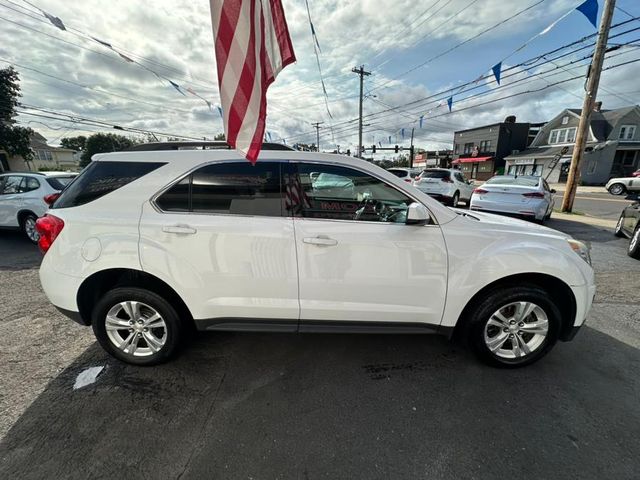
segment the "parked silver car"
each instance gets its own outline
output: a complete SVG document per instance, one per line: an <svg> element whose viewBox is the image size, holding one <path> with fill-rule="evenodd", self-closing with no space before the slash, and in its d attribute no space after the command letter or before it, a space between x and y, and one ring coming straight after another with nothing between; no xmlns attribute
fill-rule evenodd
<svg viewBox="0 0 640 480"><path fill-rule="evenodd" d="M537 176L523 176L499 175L493 177L472 192L470 208L475 210L511 215L521 217L542 223L551 216L554 205L553 195L556 191L551 189L545 179Z"/></svg>
<svg viewBox="0 0 640 480"><path fill-rule="evenodd" d="M612 195L622 195L629 192L636 192L640 191L640 176L633 176L627 177L613 178L608 181L605 187Z"/></svg>

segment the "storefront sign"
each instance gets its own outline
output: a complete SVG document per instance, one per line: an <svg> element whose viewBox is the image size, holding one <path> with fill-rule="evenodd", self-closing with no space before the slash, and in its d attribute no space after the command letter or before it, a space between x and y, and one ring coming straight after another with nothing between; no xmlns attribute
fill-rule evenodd
<svg viewBox="0 0 640 480"><path fill-rule="evenodd" d="M533 158L524 158L522 159L516 159L512 161L511 162L512 165L531 165L535 164L535 159Z"/></svg>

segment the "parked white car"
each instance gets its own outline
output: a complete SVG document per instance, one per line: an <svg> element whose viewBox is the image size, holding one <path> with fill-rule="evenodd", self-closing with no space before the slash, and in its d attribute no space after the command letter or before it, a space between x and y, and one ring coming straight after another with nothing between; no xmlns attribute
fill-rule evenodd
<svg viewBox="0 0 640 480"><path fill-rule="evenodd" d="M49 207L44 198L59 192L78 174L66 172L28 172L24 173L14 172L0 173L0 228L20 228L33 243L37 243L38 235L35 229L36 219L44 214Z"/></svg>
<svg viewBox="0 0 640 480"><path fill-rule="evenodd" d="M456 169L429 168L424 170L413 182L414 186L424 193L445 203L454 207L458 207L459 200L468 203L471 197L474 188L472 182L466 179L461 171Z"/></svg>
<svg viewBox="0 0 640 480"><path fill-rule="evenodd" d="M392 173L397 177L403 180L408 183L412 183L415 178L421 173L421 169L413 168L392 167L386 170Z"/></svg>
<svg viewBox="0 0 640 480"><path fill-rule="evenodd" d="M608 181L605 187L612 195L621 195L625 194L629 192L636 192L640 191L640 176L633 176L629 177L612 178Z"/></svg>
<svg viewBox="0 0 640 480"><path fill-rule="evenodd" d="M524 218L542 223L551 216L555 202L554 197L555 190L551 189L544 178L537 176L523 176L497 175L488 180L481 186L474 190L471 200L470 209L493 213L505 214Z"/></svg>
<svg viewBox="0 0 640 480"><path fill-rule="evenodd" d="M186 329L247 331L437 333L466 339L479 357L492 365L511 367L527 365L543 357L558 340L570 340L585 321L596 289L587 246L563 233L521 221L492 215L458 212L444 206L387 171L361 160L331 154L263 151L255 167L231 150L185 150L100 154L62 194L46 216L37 221L41 249L46 252L39 273L47 297L62 312L84 325L91 325L100 344L113 356L133 364L156 364L175 353Z"/></svg>

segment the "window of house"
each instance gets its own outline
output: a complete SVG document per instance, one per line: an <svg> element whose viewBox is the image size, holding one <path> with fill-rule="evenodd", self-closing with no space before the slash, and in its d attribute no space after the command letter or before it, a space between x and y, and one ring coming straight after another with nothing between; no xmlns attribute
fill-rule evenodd
<svg viewBox="0 0 640 480"><path fill-rule="evenodd" d="M37 150L36 153L38 160L43 161L51 161L52 159L52 155L50 151L48 150Z"/></svg>
<svg viewBox="0 0 640 480"><path fill-rule="evenodd" d="M561 121L562 125L564 125L568 124L569 120L569 117L568 116L564 116Z"/></svg>
<svg viewBox="0 0 640 480"><path fill-rule="evenodd" d="M297 165L297 170L283 176L287 192L292 191L291 198L287 197L285 203L289 215L309 218L404 223L408 206L414 201L403 193L383 181L358 170L338 166L303 163Z"/></svg>
<svg viewBox="0 0 640 480"><path fill-rule="evenodd" d="M555 144L570 143L575 142L575 137L577 129L576 127L572 127L568 128L560 129L555 129L550 132L549 140L549 144Z"/></svg>
<svg viewBox="0 0 640 480"><path fill-rule="evenodd" d="M464 152L465 154L469 154L472 153L474 145L474 143L465 143L464 148Z"/></svg>
<svg viewBox="0 0 640 480"><path fill-rule="evenodd" d="M455 143L454 148L454 153L457 154L459 153L460 145L461 144Z"/></svg>
<svg viewBox="0 0 640 480"><path fill-rule="evenodd" d="M631 140L634 138L635 134L636 126L634 125L623 125L620 130L619 137L620 140Z"/></svg>
<svg viewBox="0 0 640 480"><path fill-rule="evenodd" d="M491 150L491 141L489 140L483 140L485 141L481 141L479 149L480 152L490 152Z"/></svg>

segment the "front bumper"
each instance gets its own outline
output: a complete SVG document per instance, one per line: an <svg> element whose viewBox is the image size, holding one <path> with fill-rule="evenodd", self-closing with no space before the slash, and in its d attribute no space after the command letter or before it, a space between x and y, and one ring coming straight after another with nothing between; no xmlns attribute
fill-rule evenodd
<svg viewBox="0 0 640 480"><path fill-rule="evenodd" d="M565 341L570 341L575 337L580 329L585 323L596 293L596 286L591 278L591 282L582 286L572 286L570 287L574 295L576 303L576 312L573 325L569 328L563 329L563 333L560 337L560 340Z"/></svg>

